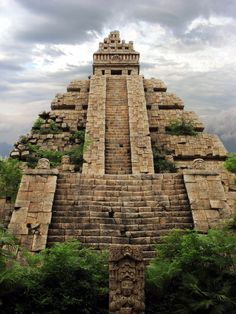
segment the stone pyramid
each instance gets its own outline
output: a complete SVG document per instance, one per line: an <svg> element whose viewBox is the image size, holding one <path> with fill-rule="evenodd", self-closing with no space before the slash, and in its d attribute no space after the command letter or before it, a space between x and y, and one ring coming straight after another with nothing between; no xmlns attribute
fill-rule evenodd
<svg viewBox="0 0 236 314"><path fill-rule="evenodd" d="M194 111L185 111L182 100L174 94L168 92L165 84L160 79L146 79L140 74L139 53L134 50L133 43L120 40L119 31L112 31L99 46L98 51L93 54L93 74L86 80L72 80L64 94L57 94L51 105L51 111L41 113L39 119L29 134L20 138L10 156L25 162L38 162L37 168L27 168L23 175L14 209L8 228L17 235L23 245L35 252L55 243L77 238L84 244L101 250L112 244L141 244L146 261L153 257L155 244L159 242L161 236L174 228L186 229L195 227L199 232L205 232L233 214L233 200L236 196L233 176L224 170L223 165L227 152L217 136L203 133L204 128ZM52 152L57 152L62 158L61 164L50 168L49 161L43 157ZM192 127L192 134L170 132L173 123ZM83 156L81 157L81 143L84 143ZM68 156L74 151L73 160Z"/></svg>

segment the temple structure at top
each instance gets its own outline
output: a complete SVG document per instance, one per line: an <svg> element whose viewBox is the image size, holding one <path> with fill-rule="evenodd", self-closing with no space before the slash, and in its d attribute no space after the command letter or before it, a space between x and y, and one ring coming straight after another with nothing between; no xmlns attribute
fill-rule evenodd
<svg viewBox="0 0 236 314"><path fill-rule="evenodd" d="M93 74L100 75L126 75L139 74L139 53L134 50L132 40L127 43L124 40L120 41L120 36L118 31L112 31L108 37L104 39L104 42L99 44L99 50L93 54Z"/></svg>
<svg viewBox="0 0 236 314"><path fill-rule="evenodd" d="M17 158L28 166L23 175L12 216L8 206L0 201L0 213L8 212L5 223L9 228L30 251L38 251L57 242L62 242L72 238L78 239L85 245L90 245L97 249L107 248L111 244L136 244L142 247L144 257L147 262L154 256L154 246L160 241L160 237L172 228L188 229L193 227L200 232L206 232L224 219L231 217L235 213L234 202L236 194L235 178L223 168L223 163L227 155L225 148L216 135L204 133L204 126L194 112L184 110L183 101L176 95L167 91L166 85L159 79L147 79L139 73L139 53L134 50L133 43L120 40L119 31L113 31L99 46L98 51L94 53L92 75L87 79L81 80L75 79L69 85L66 92L55 96L51 104L51 110L39 114L39 118L28 135L20 138L11 154L12 158ZM48 156L49 160L40 158Z"/></svg>

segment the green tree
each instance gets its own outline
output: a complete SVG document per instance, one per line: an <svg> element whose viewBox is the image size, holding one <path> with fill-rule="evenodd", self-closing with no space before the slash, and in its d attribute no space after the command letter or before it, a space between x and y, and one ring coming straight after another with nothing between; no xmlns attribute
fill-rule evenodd
<svg viewBox="0 0 236 314"><path fill-rule="evenodd" d="M205 236L193 231L188 231L186 235L179 231L171 232L169 236L165 237L162 242L157 248L156 257L147 268L146 301L147 308L146 313L179 313L183 314L188 313L206 314L235 313L236 303L236 272L235 265L236 243L236 235L219 230L212 230Z"/></svg>
<svg viewBox="0 0 236 314"><path fill-rule="evenodd" d="M13 202L15 201L18 190L22 175L22 170L20 169L20 165L19 161L11 158L7 158L9 159L0 159L0 197L7 197L11 198L12 203Z"/></svg>
<svg viewBox="0 0 236 314"><path fill-rule="evenodd" d="M50 249L46 249L34 256L28 255L25 259L24 266L17 262L9 268L8 282L5 279L3 287L0 291L0 313L8 314L13 313L27 314L38 313L58 314L61 313L75 313L88 314L93 313L102 314L108 313L108 265L106 252L97 252L91 249L82 247L78 241L71 241L56 245ZM12 289L8 289L12 281ZM13 279L15 280L11 280L11 274Z"/></svg>

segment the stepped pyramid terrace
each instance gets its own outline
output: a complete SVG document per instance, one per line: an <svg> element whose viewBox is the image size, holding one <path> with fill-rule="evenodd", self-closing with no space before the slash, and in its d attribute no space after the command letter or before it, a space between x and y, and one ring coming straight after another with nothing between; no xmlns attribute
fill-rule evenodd
<svg viewBox="0 0 236 314"><path fill-rule="evenodd" d="M134 50L133 43L121 40L118 31L112 31L99 46L98 50L93 54L92 74L85 80L74 80L69 84L65 93L56 95L51 104L51 111L41 113L29 134L20 138L10 156L27 163L12 214L8 216L8 227L30 251L37 252L58 242L62 242L74 238L79 239L83 244L99 249L107 248L110 244L140 245L146 263L154 256L154 246L160 241L160 237L173 228L186 229L193 228L203 233L234 214L234 198L236 198L236 188L233 175L224 170L223 163L228 153L216 135L204 133L204 126L194 112L184 110L183 101L175 94L167 91L167 86L159 79L147 79L141 74L139 62L140 54Z"/></svg>

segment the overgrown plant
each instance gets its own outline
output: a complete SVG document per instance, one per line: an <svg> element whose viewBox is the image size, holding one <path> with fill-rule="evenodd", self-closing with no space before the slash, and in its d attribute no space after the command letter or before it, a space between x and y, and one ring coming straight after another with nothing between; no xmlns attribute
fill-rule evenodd
<svg viewBox="0 0 236 314"><path fill-rule="evenodd" d="M22 175L22 171L20 167L20 162L17 160L10 158L6 159L0 159L0 197L2 197L6 198L6 197L10 198L13 203L15 201Z"/></svg>
<svg viewBox="0 0 236 314"><path fill-rule="evenodd" d="M236 303L236 262L235 258L236 250L236 236L223 230L210 230L207 235L201 235L194 231L189 231L185 234L181 231L174 231L162 239L162 243L157 248L156 253L156 257L147 268L146 297L146 314L157 313L165 314L174 313L195 313L199 314L220 313L227 313L231 314L235 313Z"/></svg>
<svg viewBox="0 0 236 314"><path fill-rule="evenodd" d="M192 121L188 121L184 119L180 119L182 120L176 120L171 122L169 126L166 127L166 133L172 135L187 135L196 136L197 134L197 132L196 132L193 124Z"/></svg>
<svg viewBox="0 0 236 314"><path fill-rule="evenodd" d="M161 152L156 148L154 148L153 151L154 167L155 173L161 173L170 172L172 173L177 172L177 169L174 163L175 162L170 161L165 159L165 154Z"/></svg>

